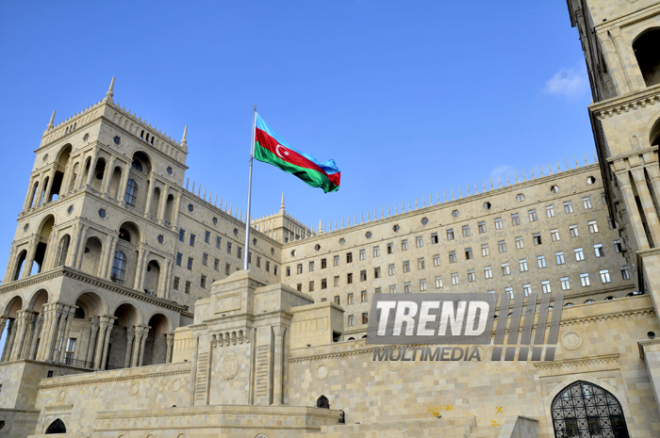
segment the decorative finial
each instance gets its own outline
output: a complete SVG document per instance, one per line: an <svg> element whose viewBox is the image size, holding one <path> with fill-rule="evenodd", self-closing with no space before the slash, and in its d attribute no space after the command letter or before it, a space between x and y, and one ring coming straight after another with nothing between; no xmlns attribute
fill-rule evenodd
<svg viewBox="0 0 660 438"><path fill-rule="evenodd" d="M281 200L280 212L284 212L285 210L285 204L284 197L284 193L282 193Z"/></svg>
<svg viewBox="0 0 660 438"><path fill-rule="evenodd" d="M56 113L56 111L54 110L51 117L49 122L47 126L47 130L49 130L53 128L54 126L54 121Z"/></svg>
<svg viewBox="0 0 660 438"><path fill-rule="evenodd" d="M186 146L187 146L187 125L185 125L184 128L183 136L181 141L181 145Z"/></svg>
<svg viewBox="0 0 660 438"><path fill-rule="evenodd" d="M106 98L104 99L106 102L110 102L113 103L113 98L114 94L113 92L115 80L115 77L113 76L108 90L106 93Z"/></svg>

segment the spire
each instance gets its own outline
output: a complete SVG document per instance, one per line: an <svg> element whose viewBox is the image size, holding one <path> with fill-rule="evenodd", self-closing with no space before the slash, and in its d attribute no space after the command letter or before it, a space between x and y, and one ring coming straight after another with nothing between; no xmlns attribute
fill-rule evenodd
<svg viewBox="0 0 660 438"><path fill-rule="evenodd" d="M113 76L108 90L106 93L106 97L104 100L104 101L112 103L114 103L113 98L114 94L113 92L115 80L115 77Z"/></svg>
<svg viewBox="0 0 660 438"><path fill-rule="evenodd" d="M285 212L285 208L284 193L282 193L281 201L280 212L283 213Z"/></svg>
<svg viewBox="0 0 660 438"><path fill-rule="evenodd" d="M185 125L184 128L183 136L181 141L181 145L186 146L187 146L187 125Z"/></svg>
<svg viewBox="0 0 660 438"><path fill-rule="evenodd" d="M54 122L56 111L54 110L51 117L48 125L47 126L47 130L49 130L53 128L54 126Z"/></svg>

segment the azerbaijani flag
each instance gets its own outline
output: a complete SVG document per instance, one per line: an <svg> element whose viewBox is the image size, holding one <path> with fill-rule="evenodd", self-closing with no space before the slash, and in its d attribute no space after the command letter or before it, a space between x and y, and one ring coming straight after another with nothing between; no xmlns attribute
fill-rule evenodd
<svg viewBox="0 0 660 438"><path fill-rule="evenodd" d="M333 159L320 163L312 156L299 151L293 148L280 137L265 123L261 117L257 114L254 151L254 158L260 161L271 164L287 172L295 175L311 186L322 188L325 193L339 190L341 174Z"/></svg>

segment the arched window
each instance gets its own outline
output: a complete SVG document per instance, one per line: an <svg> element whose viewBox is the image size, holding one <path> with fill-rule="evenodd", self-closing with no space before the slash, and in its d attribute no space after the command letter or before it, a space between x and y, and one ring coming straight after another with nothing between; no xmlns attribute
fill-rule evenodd
<svg viewBox="0 0 660 438"><path fill-rule="evenodd" d="M132 163L132 168L140 172L144 171L143 170L142 164L137 160L135 158Z"/></svg>
<svg viewBox="0 0 660 438"><path fill-rule="evenodd" d="M125 203L133 207L135 206L135 202L137 197L137 192L138 188L136 183L133 179L129 179L127 183L127 186L125 196Z"/></svg>
<svg viewBox="0 0 660 438"><path fill-rule="evenodd" d="M62 421L63 420L57 419L51 423L48 427L45 432L45 434L63 434L67 432L66 427Z"/></svg>
<svg viewBox="0 0 660 438"><path fill-rule="evenodd" d="M119 239L126 241L130 243L131 241L131 236L129 231L124 228L120 228L119 233Z"/></svg>
<svg viewBox="0 0 660 438"><path fill-rule="evenodd" d="M570 438L574 437L591 438L602 437L629 438L622 408L617 399L610 393L597 385L583 381L577 381L567 387L556 396L552 404L552 415L555 434L555 438Z"/></svg>
<svg viewBox="0 0 660 438"><path fill-rule="evenodd" d="M660 84L660 52L658 48L660 45L660 29L655 28L647 31L637 38L633 44L633 49L640 69L646 84L649 87L655 85Z"/></svg>
<svg viewBox="0 0 660 438"><path fill-rule="evenodd" d="M127 259L125 254L121 251L117 250L114 256L113 265L111 275L111 280L116 283L121 285L124 282L126 270L126 265Z"/></svg>
<svg viewBox="0 0 660 438"><path fill-rule="evenodd" d="M14 273L13 280L15 281L19 279L26 259L27 251L23 249L19 255L16 260L15 268Z"/></svg>
<svg viewBox="0 0 660 438"><path fill-rule="evenodd" d="M317 400L316 408L330 409L330 404L328 398L323 395L321 395Z"/></svg>

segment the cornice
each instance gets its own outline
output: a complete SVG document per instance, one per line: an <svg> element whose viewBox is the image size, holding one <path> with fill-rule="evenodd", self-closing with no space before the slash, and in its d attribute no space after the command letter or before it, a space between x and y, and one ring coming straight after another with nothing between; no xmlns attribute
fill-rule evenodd
<svg viewBox="0 0 660 438"><path fill-rule="evenodd" d="M607 364L615 365L618 369L618 360L621 354L615 353L616 354L600 355L580 358L559 360L547 362L532 362L533 366L544 371L557 370L574 370L580 368L592 368L598 365L609 365Z"/></svg>
<svg viewBox="0 0 660 438"><path fill-rule="evenodd" d="M618 115L622 113L636 110L641 107L642 109L648 105L654 105L660 102L660 85L656 86L650 87L637 93L626 95L622 97L617 97L591 105L589 107L589 111L600 120Z"/></svg>
<svg viewBox="0 0 660 438"><path fill-rule="evenodd" d="M186 370L177 370L126 376L119 375L106 377L99 376L98 372L82 374L85 378L80 381L68 381L81 376L81 374L57 378L59 380L65 379L61 382L56 381L39 384L37 389L52 389L82 386L93 384L97 384L119 382L137 380L142 380L150 378L168 377L182 375L187 375L191 373L190 369ZM130 368L120 370L114 370L109 372L116 374L128 370L133 370Z"/></svg>

